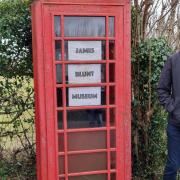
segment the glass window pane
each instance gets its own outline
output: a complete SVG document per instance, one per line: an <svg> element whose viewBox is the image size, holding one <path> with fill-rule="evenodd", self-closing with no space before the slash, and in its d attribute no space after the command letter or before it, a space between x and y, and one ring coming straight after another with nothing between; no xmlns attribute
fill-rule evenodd
<svg viewBox="0 0 180 180"><path fill-rule="evenodd" d="M67 60L83 60L81 61L90 60L105 60L106 58L106 45L105 41L65 41L65 57L63 57Z"/></svg>
<svg viewBox="0 0 180 180"><path fill-rule="evenodd" d="M55 41L55 59L57 60L61 60L61 41Z"/></svg>
<svg viewBox="0 0 180 180"><path fill-rule="evenodd" d="M114 63L110 63L109 66L109 81L111 82L115 82L115 64Z"/></svg>
<svg viewBox="0 0 180 180"><path fill-rule="evenodd" d="M83 64L79 65L79 64L77 65L67 65L66 68L66 82L70 84L81 84L98 83L102 83L106 81L106 65L102 64Z"/></svg>
<svg viewBox="0 0 180 180"><path fill-rule="evenodd" d="M58 111L57 115L58 119L57 118L58 122L58 129L63 129L63 112L62 111Z"/></svg>
<svg viewBox="0 0 180 180"><path fill-rule="evenodd" d="M56 64L56 80L57 84L62 84L62 65L58 64L57 66Z"/></svg>
<svg viewBox="0 0 180 180"><path fill-rule="evenodd" d="M105 174L99 174L97 175L90 175L80 176L70 177L67 179L72 180L107 180L107 175Z"/></svg>
<svg viewBox="0 0 180 180"><path fill-rule="evenodd" d="M111 155L110 159L111 157L111 169L116 169L116 152L111 152L110 157Z"/></svg>
<svg viewBox="0 0 180 180"><path fill-rule="evenodd" d="M114 105L115 103L115 87L114 86L110 86L109 89L109 99L110 97L109 101L110 105Z"/></svg>
<svg viewBox="0 0 180 180"><path fill-rule="evenodd" d="M67 111L67 118L68 128L87 128L100 127L104 127L106 124L106 111L103 109L90 109L88 110L81 110Z"/></svg>
<svg viewBox="0 0 180 180"><path fill-rule="evenodd" d="M64 24L65 22L64 28L65 36L68 37L74 37L81 36L85 37L89 36L96 37L104 37L105 35L105 17L95 17L77 16L66 16L64 19Z"/></svg>
<svg viewBox="0 0 180 180"><path fill-rule="evenodd" d="M69 173L85 172L90 171L106 170L107 168L107 154L105 153L95 153L91 154L83 154L69 155L68 159L68 163L69 167L68 166Z"/></svg>
<svg viewBox="0 0 180 180"><path fill-rule="evenodd" d="M97 131L95 132L83 132L69 133L68 136L68 151L85 150L102 149L106 149L107 147L107 136L106 131Z"/></svg>
<svg viewBox="0 0 180 180"><path fill-rule="evenodd" d="M111 148L115 148L116 146L116 131L115 130L111 130L110 133L110 146Z"/></svg>
<svg viewBox="0 0 180 180"><path fill-rule="evenodd" d="M106 103L106 88L104 87L78 87L76 88L68 88L67 95L67 106L94 106L105 105Z"/></svg>
<svg viewBox="0 0 180 180"><path fill-rule="evenodd" d="M111 108L110 111L110 126L115 126L115 108Z"/></svg>
<svg viewBox="0 0 180 180"><path fill-rule="evenodd" d="M64 162L65 164L64 159L65 159L64 156L59 156L59 174L65 174L65 169Z"/></svg>
<svg viewBox="0 0 180 180"><path fill-rule="evenodd" d="M110 40L109 43L109 59L111 60L115 60L115 41L114 40Z"/></svg>
<svg viewBox="0 0 180 180"><path fill-rule="evenodd" d="M62 93L62 89L61 88L57 88L57 107L62 107L63 103Z"/></svg>
<svg viewBox="0 0 180 180"><path fill-rule="evenodd" d="M114 29L115 25L115 18L113 17L109 17L109 35L110 37L114 37L115 33L114 31L115 27Z"/></svg>
<svg viewBox="0 0 180 180"><path fill-rule="evenodd" d="M61 133L59 134L58 135L58 148L59 152L64 152L64 135L65 134Z"/></svg>
<svg viewBox="0 0 180 180"><path fill-rule="evenodd" d="M117 174L113 173L112 172L110 180L116 180L116 175Z"/></svg>
<svg viewBox="0 0 180 180"><path fill-rule="evenodd" d="M60 28L60 24L61 20L60 22L60 16L54 16L54 26L55 36L57 37L61 35Z"/></svg>

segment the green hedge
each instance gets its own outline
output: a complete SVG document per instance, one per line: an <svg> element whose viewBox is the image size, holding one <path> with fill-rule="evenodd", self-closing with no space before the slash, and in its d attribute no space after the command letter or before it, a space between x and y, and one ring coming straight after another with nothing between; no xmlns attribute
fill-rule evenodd
<svg viewBox="0 0 180 180"><path fill-rule="evenodd" d="M132 102L132 132L133 172L134 179L146 180L153 179L162 179L162 175L166 158L166 133L167 115L158 102L156 92L157 83L159 79L160 74L167 57L171 52L171 49L164 38L151 38L139 43L137 48L132 50L132 93L133 97Z"/></svg>

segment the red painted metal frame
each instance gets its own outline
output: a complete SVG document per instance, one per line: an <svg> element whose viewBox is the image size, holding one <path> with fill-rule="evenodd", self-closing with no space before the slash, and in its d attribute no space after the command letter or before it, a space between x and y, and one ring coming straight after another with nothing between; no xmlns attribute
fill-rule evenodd
<svg viewBox="0 0 180 180"><path fill-rule="evenodd" d="M36 126L36 149L37 171L37 179L41 180L42 179L47 180L48 178L47 171L48 173L47 166L47 142L46 131L47 125L46 127L46 123L45 96L45 90L44 86L45 82L44 75L44 63L43 58L44 60L43 39L43 32L42 17L43 19L42 10L42 4L38 1L33 3L32 8L32 16L33 48L33 54L34 74L34 78L35 96L35 100Z"/></svg>
<svg viewBox="0 0 180 180"><path fill-rule="evenodd" d="M74 176L96 174L107 174L108 176L107 180L110 180L111 173L116 173L116 180L131 180L131 104L131 84L130 55L130 0L112 0L111 2L107 0L86 0L86 4L83 0L65 0L60 2L57 0L56 2L46 1L34 1L32 5L33 48L35 89L36 121L37 160L37 172L38 180L55 180L64 177L68 180L68 177ZM54 52L54 44L55 40L61 40L62 44L62 57L64 57L64 44L65 40L106 40L106 56L107 60L95 61L86 61L82 64L106 64L106 83L90 84L66 84L65 73L65 65L70 64L81 64L83 61L66 61L68 60L55 61ZM106 37L64 37L64 15L87 16L106 16ZM98 106L74 107L66 107L66 87L83 87L85 86L89 87L94 86L106 86L106 105ZM106 109L107 126L100 128L68 129L67 126L67 110L77 110L80 109ZM88 150L78 151L68 151L67 146L67 134L75 132L91 132L94 131L107 131L107 149ZM107 152L108 165L107 170L96 171L75 173L68 173L68 155L73 154L86 154L99 153L102 152ZM53 15L61 15L61 37L54 37ZM115 16L115 37L108 37L108 16ZM61 64L63 73L63 83L56 85L56 77L55 68L56 64ZM56 101L56 88L60 87L63 91L63 106L57 108ZM65 156L65 174L58 175L58 156ZM57 111L63 111L64 130L58 130L57 128ZM109 40L115 40L115 60L109 60ZM64 142L65 148L64 152L58 152L58 134L62 133L64 134ZM110 105L109 98L109 86L115 86L115 92L116 96L114 105ZM115 82L111 83L109 81L109 64L115 64ZM110 148L110 130L116 130L116 148ZM115 108L116 116L116 122L115 127L110 127L110 108ZM111 169L110 164L110 152L116 152L116 169Z"/></svg>

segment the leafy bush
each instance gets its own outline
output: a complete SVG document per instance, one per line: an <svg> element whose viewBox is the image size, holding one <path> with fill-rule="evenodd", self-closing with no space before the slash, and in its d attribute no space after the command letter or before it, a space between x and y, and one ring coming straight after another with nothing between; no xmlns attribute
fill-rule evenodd
<svg viewBox="0 0 180 180"><path fill-rule="evenodd" d="M4 1L0 1L0 76L6 76L10 77L19 75L20 76L32 76L32 53L31 30L31 26L30 5L30 1L28 0L23 1L19 0L2 0Z"/></svg>
<svg viewBox="0 0 180 180"><path fill-rule="evenodd" d="M35 149L34 126L34 96L32 78L32 53L31 30L30 1L26 0L25 1L17 0L4 0L0 2L0 107L0 160L0 179L27 179L27 177L35 178Z"/></svg>
<svg viewBox="0 0 180 180"><path fill-rule="evenodd" d="M167 114L165 112L160 106L157 100L156 91L157 83L163 66L168 54L170 54L171 50L167 43L165 39L161 38L158 39L152 38L139 43L138 45L138 49L133 49L132 58L132 93L133 97L132 106L132 119L133 127L132 131L133 153L133 171L134 179L146 180L153 179L161 179L162 177L163 170L166 157L166 136L165 132L167 120L166 119Z"/></svg>

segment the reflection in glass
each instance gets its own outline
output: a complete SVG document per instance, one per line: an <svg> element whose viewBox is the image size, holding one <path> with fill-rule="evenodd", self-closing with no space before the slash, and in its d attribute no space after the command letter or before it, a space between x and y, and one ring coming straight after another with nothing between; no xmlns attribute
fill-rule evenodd
<svg viewBox="0 0 180 180"><path fill-rule="evenodd" d="M84 84L99 83L103 82L102 83L106 81L106 65L102 64L81 64L76 65L72 64L74 65L66 65L66 83L73 84Z"/></svg>
<svg viewBox="0 0 180 180"><path fill-rule="evenodd" d="M63 129L63 113L64 112L60 111L57 113L58 121L58 129Z"/></svg>
<svg viewBox="0 0 180 180"><path fill-rule="evenodd" d="M65 174L65 172L64 159L65 159L64 156L59 156L59 174Z"/></svg>
<svg viewBox="0 0 180 180"><path fill-rule="evenodd" d="M65 134L61 133L59 134L58 135L58 148L59 152L64 152L64 135Z"/></svg>
<svg viewBox="0 0 180 180"><path fill-rule="evenodd" d="M113 17L109 17L109 35L110 37L114 37L115 33L114 32L115 27L114 29L115 25L115 20L114 22L115 18Z"/></svg>
<svg viewBox="0 0 180 180"><path fill-rule="evenodd" d="M106 124L106 114L104 109L90 109L88 110L81 110L67 111L67 121L68 128L87 128L100 127L104 127Z"/></svg>
<svg viewBox="0 0 180 180"><path fill-rule="evenodd" d="M103 40L103 41L65 41L65 53L64 53L64 58L65 60L83 60L86 61L86 60L105 60L106 59L106 41ZM95 55L94 55L95 57L92 56L92 55L89 55L85 57L84 55L84 60L81 55L79 57L76 55L76 59L73 54L76 54L74 53L75 52L75 49L72 48L71 47L73 47L72 44L75 44L76 43L78 44L78 47L81 47L82 48L88 45L89 46L90 43L92 45L93 48L94 46L96 47L95 45L93 45L93 42L96 44L96 43L100 42L101 43L101 49L99 48L98 49L100 49L100 50L98 50L98 53L95 53ZM101 52L101 55L99 56L99 55L97 55L99 53L99 51ZM74 45L74 47L77 47L77 45L76 46ZM70 47L71 49L69 49ZM73 42L73 43L70 42ZM91 42L91 43L88 42ZM96 52L97 52L97 49ZM69 45L69 44L71 44ZM69 47L69 46L71 46ZM70 54L71 53L71 54ZM73 55L73 56L72 56ZM93 57L93 58L92 57Z"/></svg>
<svg viewBox="0 0 180 180"><path fill-rule="evenodd" d="M65 29L64 32L66 37L76 37L80 36L85 37L89 36L94 37L104 37L105 35L105 17L95 17L77 16L67 16L64 18L65 26L64 24Z"/></svg>
<svg viewBox="0 0 180 180"><path fill-rule="evenodd" d="M115 60L115 41L114 40L110 40L109 43L109 59L111 60Z"/></svg>
<svg viewBox="0 0 180 180"><path fill-rule="evenodd" d="M78 87L76 88L68 88L67 91L67 106L86 106L105 105L106 103L106 88L104 87Z"/></svg>
<svg viewBox="0 0 180 180"><path fill-rule="evenodd" d="M69 133L68 136L68 141L67 139L68 145L68 151L74 151L85 150L102 149L106 149L107 147L107 143L106 138L107 140L107 135L106 131L100 131L90 132L86 131L88 132L81 132Z"/></svg>
<svg viewBox="0 0 180 180"><path fill-rule="evenodd" d="M68 166L69 173L86 172L90 171L107 170L107 153L95 153L91 154L83 154L69 155L68 158L68 162L69 168Z"/></svg>
<svg viewBox="0 0 180 180"><path fill-rule="evenodd" d="M54 16L54 27L55 35L56 37L60 36L61 32L60 31L60 16Z"/></svg>
<svg viewBox="0 0 180 180"><path fill-rule="evenodd" d="M61 60L61 41L55 41L55 59L57 60Z"/></svg>
<svg viewBox="0 0 180 180"><path fill-rule="evenodd" d="M56 80L57 84L62 84L62 65L58 64L57 66L56 64Z"/></svg>
<svg viewBox="0 0 180 180"><path fill-rule="evenodd" d="M111 109L110 110L110 126L115 126L115 109L113 108Z"/></svg>
<svg viewBox="0 0 180 180"><path fill-rule="evenodd" d="M62 107L63 103L62 104L63 100L62 93L62 89L60 88L58 88L57 91L57 107Z"/></svg>
<svg viewBox="0 0 180 180"><path fill-rule="evenodd" d="M86 175L80 176L70 177L67 179L72 180L107 180L107 175L105 174L98 174L96 175ZM114 178L113 180L115 180Z"/></svg>

